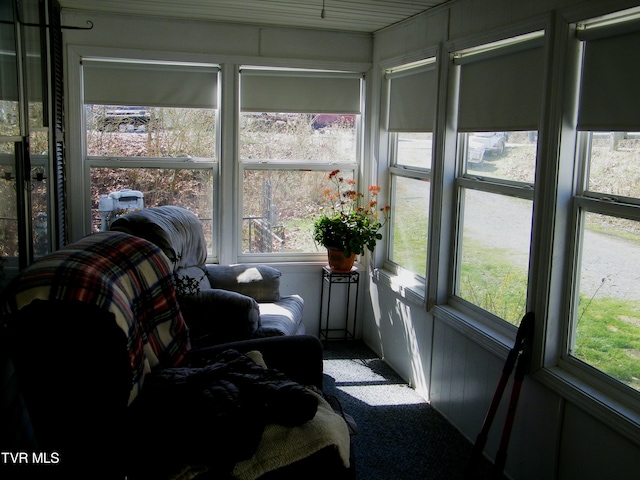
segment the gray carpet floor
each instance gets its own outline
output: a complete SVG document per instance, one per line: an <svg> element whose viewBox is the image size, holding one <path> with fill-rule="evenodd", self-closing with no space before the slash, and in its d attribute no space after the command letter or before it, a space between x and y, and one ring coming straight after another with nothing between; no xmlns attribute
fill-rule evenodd
<svg viewBox="0 0 640 480"><path fill-rule="evenodd" d="M358 431L352 438L352 446L355 454L356 480L443 480L490 479L490 465L484 459L474 470L473 475L465 477L464 472L472 447L471 443L371 350L362 343L346 341L330 341L324 347L324 386L325 392L338 398L343 408L357 423Z"/></svg>

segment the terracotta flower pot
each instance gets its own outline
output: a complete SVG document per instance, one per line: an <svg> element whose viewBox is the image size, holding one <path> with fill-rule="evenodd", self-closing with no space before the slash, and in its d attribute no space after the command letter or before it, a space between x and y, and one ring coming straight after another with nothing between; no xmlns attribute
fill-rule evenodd
<svg viewBox="0 0 640 480"><path fill-rule="evenodd" d="M354 264L356 255L353 252L349 257L345 257L343 251L330 248L327 249L329 267L332 271L340 273L346 273L350 272Z"/></svg>

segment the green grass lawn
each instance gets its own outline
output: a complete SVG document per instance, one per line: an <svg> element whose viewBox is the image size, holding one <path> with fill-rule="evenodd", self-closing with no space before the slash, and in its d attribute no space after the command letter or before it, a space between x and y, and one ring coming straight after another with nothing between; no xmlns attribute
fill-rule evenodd
<svg viewBox="0 0 640 480"><path fill-rule="evenodd" d="M508 261L508 253L502 249L488 247L479 242L466 240L458 289L458 295L514 325L518 326L525 312L526 307L527 271L514 265Z"/></svg>
<svg viewBox="0 0 640 480"><path fill-rule="evenodd" d="M640 302L621 299L605 298L599 299L581 299L579 310L579 316L573 355L577 358L589 364L635 389L640 390Z"/></svg>
<svg viewBox="0 0 640 480"><path fill-rule="evenodd" d="M606 374L640 391L640 302L622 299L597 298L582 298L578 310L578 322L574 344L571 353L574 357L598 369ZM517 326L525 312L527 281L526 272L510 264L506 252L496 249L488 248L479 243L472 245L468 242L460 277L459 296Z"/></svg>

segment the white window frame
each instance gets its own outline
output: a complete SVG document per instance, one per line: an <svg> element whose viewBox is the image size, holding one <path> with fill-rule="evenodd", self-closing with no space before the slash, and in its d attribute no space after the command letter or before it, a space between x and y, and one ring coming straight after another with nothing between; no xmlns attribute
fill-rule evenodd
<svg viewBox="0 0 640 480"><path fill-rule="evenodd" d="M218 242L216 232L216 210L217 200L215 195L217 182L217 174L219 166L218 162L210 160L189 161L177 160L172 158L152 157L111 157L85 156L86 174L86 194L90 203L91 195L91 170L94 168L129 168L133 169L138 168L143 169L148 168L186 170L211 170L213 189L211 193L212 197L212 218L207 220L210 222L210 230L212 233L212 240L211 251L208 252L207 259L209 263L216 262L218 257ZM89 211L92 211L89 205Z"/></svg>
<svg viewBox="0 0 640 480"><path fill-rule="evenodd" d="M68 98L68 110L67 119L68 125L76 125L82 133L71 138L67 145L67 157L69 161L67 190L82 197L73 202L69 202L70 242L90 233L92 228L90 170L94 167L127 168L211 169L213 186L212 193L212 253L207 257L207 262L215 262L219 258L218 231L219 227L217 195L221 165L221 107L220 96L222 76L218 75L218 100L217 104L215 157L220 160L202 159L192 162L170 158L138 157L95 157L87 155L85 130L84 98L82 94ZM174 58L173 54L156 54L153 58L145 56L144 52L134 52L117 49L107 49L91 47L69 46L67 53L67 77L69 86L67 91L76 92L83 92L82 60L86 58L93 59L109 59L142 63L171 63L220 66L212 63L210 58L202 58L198 55L187 56L183 55L179 58Z"/></svg>
<svg viewBox="0 0 640 480"><path fill-rule="evenodd" d="M261 263L293 262L326 261L326 253L322 252L316 253L305 252L269 253L250 252L242 253L243 234L242 231L242 218L244 209L242 183L238 188L238 194L239 212L238 210L239 225L237 237L238 249L238 262ZM347 175L352 174L353 178L357 178L358 170L358 165L354 163L312 164L305 164L293 162L267 162L239 161L239 178L242 179L245 171L249 170L254 171L258 170L267 171L305 171L324 172L328 175L332 170L339 169ZM310 230L309 235L313 234Z"/></svg>
<svg viewBox="0 0 640 480"><path fill-rule="evenodd" d="M565 37L559 35L557 40L566 50L566 59L562 72L565 79L562 132L563 141L560 145L560 176L564 177L559 186L559 197L564 208L558 207L557 220L566 222L565 230L556 229L559 239L553 249L566 246L565 262L557 267L558 273L552 276L552 294L550 298L545 334L538 339L534 361L535 378L549 386L590 414L616 429L633 441L640 442L640 392L636 392L593 367L580 361L569 354L574 307L577 303L578 287L578 264L581 260L580 245L580 225L582 212L588 212L605 214L640 220L640 203L638 199L626 198L611 199L608 195L588 191L586 164L589 131L580 132L575 128L578 110L578 105L575 91L580 82L579 74L582 55L582 43L577 37L576 31L586 23L584 11L577 9L565 13L564 19ZM609 14L603 10L602 17L596 18L593 24L603 22L604 25L625 15L625 11ZM630 11L637 18L640 14L640 7ZM594 15L593 11L587 11L587 15Z"/></svg>
<svg viewBox="0 0 640 480"><path fill-rule="evenodd" d="M380 125L380 154L381 158L387 157L386 168L386 182L389 186L388 198L391 205L395 197L395 178L404 178L429 182L431 191L434 187L432 175L433 167L436 161L437 105L440 100L440 88L435 94L435 102L433 116L432 138L430 166L426 167L404 165L398 162L398 137L402 132L389 131L391 86L393 73L408 72L412 70L431 67L435 68L436 84L440 87L440 47L434 47L426 49L411 57L394 58L382 63L380 72L381 94ZM431 241L430 231L433 206L433 191L430 192L427 233L426 271L419 274L406 269L391 260L391 250L393 246L393 241L391 237L393 217L386 227L385 234L390 238L385 246L382 270L391 288L397 290L401 290L405 296L418 304L423 303L427 293L426 279L429 278Z"/></svg>
<svg viewBox="0 0 640 480"><path fill-rule="evenodd" d="M360 92L360 112L356 118L356 149L354 161L349 163L341 162L310 162L306 163L281 161L247 160L240 159L238 153L237 201L238 209L236 215L237 219L236 240L237 262L267 263L310 262L326 262L326 253L322 252L314 253L307 252L297 253L292 252L280 253L259 253L243 252L242 216L244 211L242 179L246 170L303 171L330 172L336 169L346 172L353 172L353 178L358 180L358 185L363 185L360 181L364 137L363 132L363 125L365 93L365 81L362 77ZM269 70L282 70L283 74L289 72L306 74L310 76L331 74L353 76L362 76L362 72L352 71L339 71L328 69L284 67L280 68L276 67L245 65L238 66L240 73L242 69ZM238 124L238 144L240 141L240 129ZM242 100L240 98L239 107L241 109ZM317 112L303 112L307 113L319 113Z"/></svg>
<svg viewBox="0 0 640 480"><path fill-rule="evenodd" d="M395 198L395 179L399 178L403 178L428 182L432 187L432 168L426 168L412 167L396 165L397 153L396 149L398 133L389 133L389 140L390 157L394 164L389 169L389 183L391 191L389 197L392 203ZM426 287L426 279L429 268L427 253L427 258L426 270L420 274L412 272L391 260L391 250L393 246L393 239L390 238L387 246L385 258L384 268L395 275L405 277L405 283L407 278L411 278L410 284L415 289L420 292L420 295L424 295L424 291ZM388 230L390 236L392 228L390 224ZM428 237L429 225L425 233ZM427 243L427 252L428 253L429 243Z"/></svg>
<svg viewBox="0 0 640 480"><path fill-rule="evenodd" d="M462 220L460 214L463 208L462 189L469 189L528 200L534 203L535 184L527 182L519 182L505 179L484 177L466 173L466 141L468 134L458 132L456 128L447 133L455 138L455 154L451 150L450 155L455 156L455 166L452 178L455 210L453 214L455 218L452 233L452 247L449 251L450 255L448 294L447 302L450 308L460 313L465 322L484 332L483 337L495 348L491 339L500 343L514 338L517 328L489 312L455 294L456 279L459 274L459 261L462 232L459 225ZM457 81L460 66L453 65L453 60L463 57L477 55L484 55L488 52L494 51L499 52L503 49L518 48L519 44L544 39L546 26L537 25L526 33L513 32L496 41L487 39L483 42L475 42L459 46L452 44L449 47L450 82L451 96L455 95L456 110L459 100L459 85ZM530 304L532 296L532 258L529 257L526 310L531 310ZM536 157L536 171L540 154L538 150ZM531 241L534 242L533 227ZM450 316L450 310L444 316ZM538 133L542 129L539 124Z"/></svg>

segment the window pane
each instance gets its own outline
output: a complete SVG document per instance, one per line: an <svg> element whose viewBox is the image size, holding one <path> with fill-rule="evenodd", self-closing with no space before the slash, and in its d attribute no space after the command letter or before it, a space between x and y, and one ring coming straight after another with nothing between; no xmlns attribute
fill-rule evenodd
<svg viewBox="0 0 640 480"><path fill-rule="evenodd" d="M0 143L0 195L2 199L0 203L0 260L3 266L7 263L9 258L13 257L17 258L19 254L18 233L16 185L15 170L15 144L12 142L8 143ZM4 276L0 274L0 285L3 285ZM0 268L0 272L5 273Z"/></svg>
<svg viewBox="0 0 640 480"><path fill-rule="evenodd" d="M590 162L588 184L588 190L613 195L617 195L640 198L640 179L638 175L638 166L640 162L640 132L594 132L590 137Z"/></svg>
<svg viewBox="0 0 640 480"><path fill-rule="evenodd" d="M215 109L153 107L93 105L85 105L87 136L87 155L92 156L125 157L160 157L164 158L187 157L196 157L215 159L216 155L215 142Z"/></svg>
<svg viewBox="0 0 640 480"><path fill-rule="evenodd" d="M242 253L266 253L293 252L314 253L324 251L324 247L317 246L312 237L314 222L323 204L323 192L327 187L327 171L270 170L245 170L243 176ZM343 172L345 177L353 176L350 172Z"/></svg>
<svg viewBox="0 0 640 480"><path fill-rule="evenodd" d="M640 272L640 222L586 212L582 246L579 288L579 303L576 314L573 341L570 352L574 356L635 389L640 391L640 292L637 287L638 272Z"/></svg>
<svg viewBox="0 0 640 480"><path fill-rule="evenodd" d="M430 184L429 180L422 180L393 176L393 193L391 221L391 229L392 233L390 253L390 260L415 274L424 277L426 273L428 221L430 190Z"/></svg>
<svg viewBox="0 0 640 480"><path fill-rule="evenodd" d="M44 155L32 155L31 162L31 196L32 228L34 255L37 258L45 255L51 251L49 243L49 219L47 214L50 210L48 207L49 194L48 189L51 184L48 171L48 158ZM31 145L37 144L36 139L42 135L47 138L47 132L37 132L31 135L32 141Z"/></svg>
<svg viewBox="0 0 640 480"><path fill-rule="evenodd" d="M17 259L19 254L18 235L18 221L16 188L14 143L0 143L0 197L2 201L0 205L0 287L3 279L2 259L11 258ZM50 250L48 232L48 193L49 177L47 163L47 157L43 155L31 155L31 205L33 245L35 258L48 254ZM42 132L46 137L46 132Z"/></svg>
<svg viewBox="0 0 640 480"><path fill-rule="evenodd" d="M43 91L47 84L43 85L43 60L40 53L42 48L41 29L33 26L29 26L24 29L25 41L27 52L26 71L28 86L26 92L29 109L29 122L31 127L44 127L46 122L44 115L44 107L43 103L45 98ZM38 11L36 3L29 5L29 2L25 2L25 10L30 11L34 23L38 23Z"/></svg>
<svg viewBox="0 0 640 480"><path fill-rule="evenodd" d="M527 273L528 269L532 214L532 202L507 196L465 189L464 193L463 230L456 293L462 298L517 326L526 310Z"/></svg>
<svg viewBox="0 0 640 480"><path fill-rule="evenodd" d="M240 120L240 159L247 161L277 161L333 163L338 162L355 162L357 153L356 131L357 115L333 114L278 113L242 113Z"/></svg>
<svg viewBox="0 0 640 480"><path fill-rule="evenodd" d="M15 143L0 143L0 196L1 200L0 205L0 287L5 279L3 268L11 258L15 264L19 255L18 232L18 221L15 168ZM48 190L49 178L47 164L47 157L43 155L31 155L31 213L34 256L39 257L50 252L48 233ZM47 132L41 132L45 137ZM38 135L32 135L33 139Z"/></svg>
<svg viewBox="0 0 640 480"><path fill-rule="evenodd" d="M14 2L2 2L0 5L0 136L13 136L20 135L20 127L19 123L20 117L18 97L18 78L15 31L14 18ZM3 146L3 154L5 150Z"/></svg>
<svg viewBox="0 0 640 480"><path fill-rule="evenodd" d="M20 130L19 123L20 115L18 110L19 104L18 102L0 100L0 136L16 136L20 134Z"/></svg>
<svg viewBox="0 0 640 480"><path fill-rule="evenodd" d="M95 167L91 169L92 219L94 232L108 229L111 221L126 211L163 205L179 205L194 212L203 223L209 253L212 254L212 229L213 207L212 202L213 180L213 172L212 168L204 169L132 168L117 168Z"/></svg>
<svg viewBox="0 0 640 480"><path fill-rule="evenodd" d="M510 132L476 132L468 134L461 134L460 140L463 145L466 137L467 168L466 172L473 175L530 183L534 183L537 145L537 131L512 131Z"/></svg>
<svg viewBox="0 0 640 480"><path fill-rule="evenodd" d="M431 168L432 154L432 132L426 132L412 133L406 132L399 132L397 135L397 153L396 164L410 167Z"/></svg>

